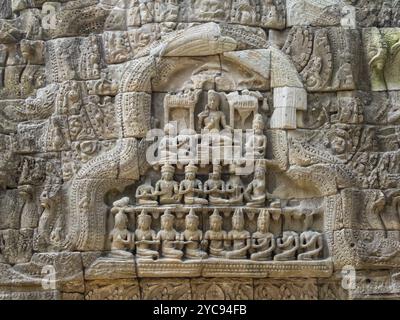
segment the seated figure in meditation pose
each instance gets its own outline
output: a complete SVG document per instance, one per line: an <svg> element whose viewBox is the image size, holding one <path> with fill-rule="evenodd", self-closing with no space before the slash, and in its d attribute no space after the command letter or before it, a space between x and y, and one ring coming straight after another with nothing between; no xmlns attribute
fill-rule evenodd
<svg viewBox="0 0 400 320"><path fill-rule="evenodd" d="M140 205L154 206L158 204L156 200L157 197L154 194L154 189L151 184L150 179L146 179L145 183L139 186L136 190L135 196L136 198L137 204Z"/></svg>
<svg viewBox="0 0 400 320"><path fill-rule="evenodd" d="M260 261L266 261L272 259L272 254L275 248L275 239L273 234L269 232L270 219L270 215L267 209L263 209L259 214L257 221L257 231L253 233L252 238L252 248L256 251L250 255L251 260Z"/></svg>
<svg viewBox="0 0 400 320"><path fill-rule="evenodd" d="M247 202L246 206L253 207L260 207L264 206L267 196L265 176L266 171L265 166L261 165L262 164L257 164L255 169L253 182L252 180L245 190L244 195L245 199Z"/></svg>
<svg viewBox="0 0 400 320"><path fill-rule="evenodd" d="M245 157L247 160L251 160L264 159L266 155L267 139L263 132L264 130L264 122L261 114L256 114L253 123L253 134L249 138L245 145Z"/></svg>
<svg viewBox="0 0 400 320"><path fill-rule="evenodd" d="M231 246L231 251L226 252L225 256L229 259L247 259L247 253L251 246L251 240L250 233L244 229L244 219L243 212L241 208L237 208L234 213L232 217L232 230L228 233L227 238Z"/></svg>
<svg viewBox="0 0 400 320"><path fill-rule="evenodd" d="M219 214L218 209L214 209L213 213L209 218L210 230L206 231L204 238L204 243L203 241L204 246L208 248L209 252L209 256L212 257L221 258L225 256L225 252L227 244L226 242L227 238L227 234L226 231L222 230L222 218Z"/></svg>
<svg viewBox="0 0 400 320"><path fill-rule="evenodd" d="M159 242L156 238L156 234L154 230L151 229L151 220L152 220L151 216L146 213L143 209L138 218L138 226L135 232L136 257L140 259L149 259L156 260L159 256L158 250Z"/></svg>
<svg viewBox="0 0 400 320"><path fill-rule="evenodd" d="M274 256L274 260L277 261L283 261L296 260L296 255L299 248L299 237L297 233L293 231L284 231L282 237L277 239L276 248L275 253L276 251L276 255Z"/></svg>
<svg viewBox="0 0 400 320"><path fill-rule="evenodd" d="M234 205L239 205L243 204L243 196L244 188L243 183L239 175L236 174L236 167L233 163L229 166L229 170L230 176L225 186L225 189L228 196L229 202L229 204Z"/></svg>
<svg viewBox="0 0 400 320"><path fill-rule="evenodd" d="M174 167L166 163L161 169L161 179L156 183L155 187L154 196L159 196L159 203L163 205L164 204L174 204L179 203L178 189L179 189L177 182L173 180L173 176L175 171Z"/></svg>
<svg viewBox="0 0 400 320"><path fill-rule="evenodd" d="M323 247L323 241L322 234L316 231L309 230L312 226L313 222L313 214L309 214L304 217L304 230L300 235L300 247L298 256L298 260L312 260L319 259L322 253Z"/></svg>
<svg viewBox="0 0 400 320"><path fill-rule="evenodd" d="M180 183L179 190L179 196L183 196L183 200L185 204L193 205L194 204L208 204L208 201L205 199L200 197L203 193L202 182L196 178L197 167L191 164L190 164L185 167L185 179Z"/></svg>
<svg viewBox="0 0 400 320"><path fill-rule="evenodd" d="M227 199L224 199L225 191L225 184L223 180L221 178L221 166L219 165L214 165L213 167L213 171L210 175L210 179L207 180L204 185L204 193L208 196L210 205L216 205L227 204L231 202Z"/></svg>
<svg viewBox="0 0 400 320"><path fill-rule="evenodd" d="M227 125L226 117L224 113L220 110L221 100L220 94L211 89L208 93L208 102L206 106L205 105L205 110L198 115L198 124L199 130L201 130L205 133L209 132L211 140L210 142L209 139L202 139L202 143L201 148L206 148L207 145L211 144L216 147L223 145L232 145L232 128Z"/></svg>
<svg viewBox="0 0 400 320"><path fill-rule="evenodd" d="M114 202L111 211L112 214L115 214L114 219L114 227L109 235L109 239L111 242L111 252L109 256L115 258L129 258L133 256L130 250L134 249L134 234L128 230L128 219L125 213L133 212L132 208L129 207L129 200L128 196Z"/></svg>
<svg viewBox="0 0 400 320"><path fill-rule="evenodd" d="M221 98L218 93L211 89L208 93L208 103L205 107L205 110L198 115L199 121L199 128L208 130L211 132L219 133L223 129L231 129L227 124L225 114L219 110L221 101Z"/></svg>
<svg viewBox="0 0 400 320"><path fill-rule="evenodd" d="M161 217L161 229L158 233L156 238L161 244L161 254L164 258L177 259L182 259L183 253L181 249L182 243L180 235L173 227L174 221L174 217L168 208Z"/></svg>
<svg viewBox="0 0 400 320"><path fill-rule="evenodd" d="M203 232L198 228L199 224L199 218L195 213L193 207L189 212L189 213L185 218L185 230L181 236L184 242L185 246L184 252L185 254L185 258L190 259L201 259L207 257L207 253L201 250L200 246L203 239Z"/></svg>

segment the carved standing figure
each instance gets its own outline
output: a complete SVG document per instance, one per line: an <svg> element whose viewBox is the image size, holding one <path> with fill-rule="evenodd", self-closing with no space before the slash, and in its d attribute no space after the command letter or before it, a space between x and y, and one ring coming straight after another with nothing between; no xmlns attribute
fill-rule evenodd
<svg viewBox="0 0 400 320"><path fill-rule="evenodd" d="M110 257L121 258L128 258L132 256L132 253L127 251L134 249L134 234L128 230L128 219L125 213L133 212L132 208L129 208L129 197L125 197L119 200L118 200L113 203L113 207L110 212L115 215L114 218L114 227L109 236L109 240L111 241L111 252Z"/></svg>
<svg viewBox="0 0 400 320"><path fill-rule="evenodd" d="M252 236L252 247L257 252L251 253L251 260L259 261L272 260L272 254L275 249L275 239L273 234L269 232L270 219L270 215L267 209L263 209L260 213L258 217L257 224L257 230Z"/></svg>
<svg viewBox="0 0 400 320"><path fill-rule="evenodd" d="M39 219L38 212L34 196L34 190L32 186L28 185L23 185L18 187L19 194L23 198L24 202L23 207L21 212L20 225L20 229L29 228L36 228L38 224Z"/></svg>
<svg viewBox="0 0 400 320"><path fill-rule="evenodd" d="M228 233L227 238L231 246L231 251L226 252L226 258L231 259L247 259L247 253L251 246L251 237L249 232L244 229L244 219L243 212L241 208L237 208L234 213L232 219L232 230Z"/></svg>
<svg viewBox="0 0 400 320"><path fill-rule="evenodd" d="M60 184L54 184L53 186L54 181L49 180L46 184L45 188L42 192L40 196L40 203L43 208L43 211L40 216L37 230L35 232L35 240L37 248L45 249L50 241L50 235L52 230L52 226L57 218L59 212L58 207L59 200L60 201L58 192L60 188Z"/></svg>
<svg viewBox="0 0 400 320"><path fill-rule="evenodd" d="M160 242L156 239L156 235L155 231L151 229L151 216L146 213L143 209L138 218L138 227L135 231L135 235L136 243L135 241L136 249L136 257L142 259L150 259L154 260L159 258L158 247Z"/></svg>
<svg viewBox="0 0 400 320"><path fill-rule="evenodd" d="M179 233L175 230L173 226L174 222L174 217L168 208L161 217L161 229L158 233L156 239L161 242L161 253L163 257L173 259L182 259L183 253L180 248L182 244L181 238Z"/></svg>
<svg viewBox="0 0 400 320"><path fill-rule="evenodd" d="M381 37L378 30L377 34L373 35L374 44L369 46L371 47L367 49L368 63L370 69L371 85L374 90L378 91L383 90L387 90L387 87L385 79L385 67L387 63L388 57L388 49Z"/></svg>
<svg viewBox="0 0 400 320"><path fill-rule="evenodd" d="M185 245L185 257L189 259L202 259L207 257L207 253L201 250L200 246L203 239L203 235L202 231L198 228L199 224L199 218L195 213L193 207L189 212L189 213L185 218L185 230L182 234L182 239Z"/></svg>
<svg viewBox="0 0 400 320"><path fill-rule="evenodd" d="M219 214L218 209L214 209L213 213L209 218L210 230L206 231L204 238L205 239L204 244L205 247L208 247L209 252L209 256L212 257L220 258L225 256L225 252L227 244L226 242L227 238L227 234L226 231L222 230L222 218Z"/></svg>

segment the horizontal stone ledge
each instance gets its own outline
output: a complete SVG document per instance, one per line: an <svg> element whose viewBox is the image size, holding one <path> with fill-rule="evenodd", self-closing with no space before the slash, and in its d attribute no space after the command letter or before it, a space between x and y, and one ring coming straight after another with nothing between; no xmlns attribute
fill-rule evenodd
<svg viewBox="0 0 400 320"><path fill-rule="evenodd" d="M212 258L205 260L188 260L182 261L164 258L155 261L144 259L136 259L134 258L125 260L102 257L95 261L90 267L85 270L85 280L113 279L145 278L160 278L171 277L176 278L215 277L231 277L234 273L235 277L256 278L288 278L311 277L330 277L333 273L333 265L331 257L323 260L303 261L263 261L241 260L231 260Z"/></svg>
<svg viewBox="0 0 400 320"><path fill-rule="evenodd" d="M235 277L262 278L272 277L276 278L305 277L331 277L333 270L333 264L330 258L324 260L306 261L263 261L263 262L247 260L227 260L211 258L207 260L179 261L174 262L171 260L164 260L151 261L137 260L137 267L138 277L231 277L233 274Z"/></svg>
<svg viewBox="0 0 400 320"><path fill-rule="evenodd" d="M47 291L41 290L32 290L30 291L0 291L0 300L55 300L60 300L62 296L60 292L56 290L45 290Z"/></svg>
<svg viewBox="0 0 400 320"><path fill-rule="evenodd" d="M175 204L172 205L164 205L146 206L142 205L140 206L134 206L130 207L134 213L139 213L144 210L148 213L152 214L154 212L159 212L157 213L163 212L168 209L173 213L188 213L192 209L196 211L207 212L213 213L211 212L216 209L222 212L233 212L237 209L242 209L246 212L257 213L262 210L269 209L274 209L270 207L252 207L244 205L240 206L226 206L220 205L222 206L210 205L197 205Z"/></svg>

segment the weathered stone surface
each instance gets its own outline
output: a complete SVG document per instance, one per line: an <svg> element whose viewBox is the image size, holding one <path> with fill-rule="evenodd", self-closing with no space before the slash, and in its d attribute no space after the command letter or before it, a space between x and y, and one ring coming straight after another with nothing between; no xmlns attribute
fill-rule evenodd
<svg viewBox="0 0 400 320"><path fill-rule="evenodd" d="M396 0L154 0L127 1L107 0L18 1L2 0L0 6L0 299L184 299L399 299L400 227L400 70L400 2Z"/></svg>
<svg viewBox="0 0 400 320"><path fill-rule="evenodd" d="M140 280L140 285L142 294L141 298L147 300L184 300L191 299L192 295L191 287L190 283L188 279L179 279L172 278L168 279L146 279Z"/></svg>
<svg viewBox="0 0 400 320"><path fill-rule="evenodd" d="M294 279L289 283L285 281L279 280L270 279L266 280L262 279L254 280L254 299L261 300L318 300L318 290L315 279Z"/></svg>
<svg viewBox="0 0 400 320"><path fill-rule="evenodd" d="M226 278L224 279L216 279L204 280L206 279L192 280L191 282L193 299L198 300L252 300L254 297L252 280L243 279L237 278Z"/></svg>
<svg viewBox="0 0 400 320"><path fill-rule="evenodd" d="M86 281L85 300L136 300L140 299L140 291L139 287L138 282L134 280L120 279L116 279L114 280L102 280Z"/></svg>

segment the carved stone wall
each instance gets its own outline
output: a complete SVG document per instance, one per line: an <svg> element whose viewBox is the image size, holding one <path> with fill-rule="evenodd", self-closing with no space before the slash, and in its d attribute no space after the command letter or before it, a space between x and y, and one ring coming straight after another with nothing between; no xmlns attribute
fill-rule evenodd
<svg viewBox="0 0 400 320"><path fill-rule="evenodd" d="M0 299L365 299L400 298L400 0L151 0L1 0L0 13Z"/></svg>

